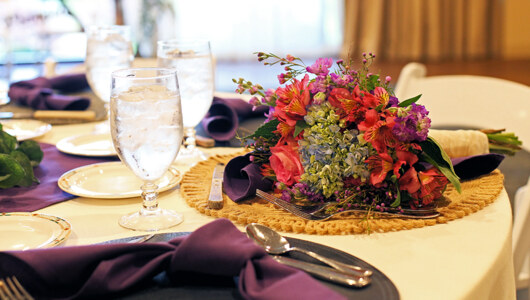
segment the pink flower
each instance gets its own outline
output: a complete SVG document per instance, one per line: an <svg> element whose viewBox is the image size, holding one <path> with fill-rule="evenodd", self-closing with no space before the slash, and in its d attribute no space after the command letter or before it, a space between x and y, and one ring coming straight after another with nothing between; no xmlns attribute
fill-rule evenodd
<svg viewBox="0 0 530 300"><path fill-rule="evenodd" d="M307 71L316 75L323 74L327 75L329 72L328 68L329 69L332 65L333 61L331 58L318 58L314 64L306 68Z"/></svg>
<svg viewBox="0 0 530 300"><path fill-rule="evenodd" d="M292 147L293 146L288 144L286 145L279 145L270 148L271 154L270 161L270 165L276 175L276 178L278 181L290 186L294 184L300 180L300 176L305 172L299 158L296 148Z"/></svg>

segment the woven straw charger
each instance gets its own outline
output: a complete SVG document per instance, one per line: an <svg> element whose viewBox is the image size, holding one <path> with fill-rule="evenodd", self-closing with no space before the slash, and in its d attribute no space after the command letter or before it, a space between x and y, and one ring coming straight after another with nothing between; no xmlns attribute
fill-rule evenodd
<svg viewBox="0 0 530 300"><path fill-rule="evenodd" d="M209 209L208 204L208 199L213 171L217 163L227 163L234 157L245 153L239 153L230 155L217 155L199 163L193 167L185 174L181 183L181 194L190 206L196 208L200 213L217 218L225 218L242 225L253 223L260 223L279 231L288 232L327 235L356 234L374 232L383 232L404 230L445 223L460 218L478 211L495 200L503 189L504 177L499 170L472 180L462 182L462 193L458 193L450 183L440 200L436 200L440 217L429 219L381 218L376 215L366 219L366 214L348 215L340 215L325 221L309 221L293 215L257 197L235 203L223 193L224 207L219 210Z"/></svg>

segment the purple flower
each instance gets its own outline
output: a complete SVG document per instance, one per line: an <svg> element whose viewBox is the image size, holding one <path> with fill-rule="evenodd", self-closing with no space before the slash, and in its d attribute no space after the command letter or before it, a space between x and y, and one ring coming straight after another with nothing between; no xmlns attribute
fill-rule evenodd
<svg viewBox="0 0 530 300"><path fill-rule="evenodd" d="M424 106L413 103L410 107L410 111L406 112L404 116L399 116L401 115L399 112L395 120L396 123L392 129L393 134L397 137L397 139L403 142L420 141L426 140L430 126L431 120L427 117L428 113Z"/></svg>
<svg viewBox="0 0 530 300"><path fill-rule="evenodd" d="M311 86L311 93L315 94L320 92L324 93L327 91L328 85L327 79L327 75L323 74L321 74L315 79L314 83Z"/></svg>
<svg viewBox="0 0 530 300"><path fill-rule="evenodd" d="M334 61L330 58L318 58L314 64L306 68L307 71L314 74L319 75L323 74L326 75L329 73L329 69L332 65Z"/></svg>
<svg viewBox="0 0 530 300"><path fill-rule="evenodd" d="M254 106L260 105L261 102L260 101L258 98L259 97L254 97L256 96L252 97L249 101L249 105L250 104Z"/></svg>
<svg viewBox="0 0 530 300"><path fill-rule="evenodd" d="M346 86L354 80L354 79L352 76L347 74L343 76L338 75L338 74L333 73L331 74L330 75L331 79L337 86L342 87L348 87Z"/></svg>
<svg viewBox="0 0 530 300"><path fill-rule="evenodd" d="M263 122L266 123L272 120L273 118L274 120L274 115L275 107L271 106L269 107L269 111L268 113L264 113L264 114L266 118L267 119Z"/></svg>

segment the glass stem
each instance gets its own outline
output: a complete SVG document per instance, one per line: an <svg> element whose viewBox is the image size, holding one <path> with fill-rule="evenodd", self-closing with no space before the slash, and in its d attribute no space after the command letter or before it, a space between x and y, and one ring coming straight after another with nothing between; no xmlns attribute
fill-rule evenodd
<svg viewBox="0 0 530 300"><path fill-rule="evenodd" d="M143 206L141 210L140 214L144 215L148 215L155 214L158 210L158 203L157 198L158 194L157 189L158 191L158 186L152 182L145 182L141 187L142 193L141 195L143 200L142 204Z"/></svg>
<svg viewBox="0 0 530 300"><path fill-rule="evenodd" d="M192 150L193 152L196 147L196 141L195 134L196 132L194 128L192 127L185 127L184 130L184 145L186 150L191 152Z"/></svg>

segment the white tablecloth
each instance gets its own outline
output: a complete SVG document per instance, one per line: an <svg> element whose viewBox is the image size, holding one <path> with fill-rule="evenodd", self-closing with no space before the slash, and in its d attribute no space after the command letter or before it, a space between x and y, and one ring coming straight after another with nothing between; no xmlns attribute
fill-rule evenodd
<svg viewBox="0 0 530 300"><path fill-rule="evenodd" d="M510 203L507 195L504 190L495 202L482 210L469 216L445 224L404 231L363 235L324 236L297 234L284 234L296 238L309 240L339 249L358 257L375 266L388 276L398 288L401 298L406 300L419 299L515 299L515 283L513 271L511 240L512 218ZM80 245L137 235L140 233L121 228L117 222L120 215L140 209L141 198L111 200L103 199L75 198L75 199L50 206L36 212L60 216L72 224L72 233L64 245ZM180 195L180 190L176 189L160 194L160 206L181 212L184 216L184 222L168 231L189 232L213 220L213 218L201 214L187 205ZM87 124L54 126L52 130L36 140L54 144L64 137L91 132L96 122ZM227 148L215 148L204 150L213 153L227 153L236 152L241 149ZM180 166L182 173L189 167Z"/></svg>

